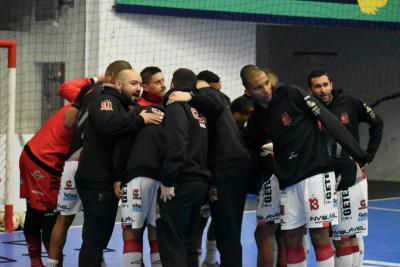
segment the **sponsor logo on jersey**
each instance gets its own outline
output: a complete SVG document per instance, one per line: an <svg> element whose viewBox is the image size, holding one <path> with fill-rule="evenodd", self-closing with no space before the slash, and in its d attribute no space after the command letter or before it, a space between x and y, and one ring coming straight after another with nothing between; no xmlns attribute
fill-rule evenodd
<svg viewBox="0 0 400 267"><path fill-rule="evenodd" d="M360 201L360 205L358 209L360 210L365 209L369 208L368 207L367 203L365 199L364 199Z"/></svg>
<svg viewBox="0 0 400 267"><path fill-rule="evenodd" d="M340 122L345 125L350 123L350 119L348 113L344 112L346 113L341 113L340 116Z"/></svg>
<svg viewBox="0 0 400 267"><path fill-rule="evenodd" d="M287 127L291 126L291 125L293 121L289 114L286 112L284 112L281 116L281 118L283 126Z"/></svg>
<svg viewBox="0 0 400 267"><path fill-rule="evenodd" d="M135 204L132 204L132 211L135 212L141 212L142 210L142 208L141 204L137 203L133 203Z"/></svg>
<svg viewBox="0 0 400 267"><path fill-rule="evenodd" d="M268 179L263 185L263 189L262 187L263 193L263 197L262 206L271 206L272 198L272 192L271 179Z"/></svg>
<svg viewBox="0 0 400 267"><path fill-rule="evenodd" d="M333 230L333 235L335 236L339 236L355 234L360 233L367 230L366 229L364 226L358 226L356 227L351 227L347 229L342 229L334 231Z"/></svg>
<svg viewBox="0 0 400 267"><path fill-rule="evenodd" d="M270 214L266 216L261 215L257 215L257 224L262 224L268 222L274 221L280 219L280 214L278 213L273 213L275 214Z"/></svg>
<svg viewBox="0 0 400 267"><path fill-rule="evenodd" d="M206 123L207 121L205 117L197 111L198 110L192 107L191 110L193 117L199 121L199 123L200 127L205 128L206 128Z"/></svg>
<svg viewBox="0 0 400 267"><path fill-rule="evenodd" d="M77 194L69 193L64 193L64 197L63 200L66 201L73 201L78 199L78 198Z"/></svg>
<svg viewBox="0 0 400 267"><path fill-rule="evenodd" d="M349 191L347 190L343 190L342 193L341 198L342 196L342 214L345 216L351 216L351 203L349 195Z"/></svg>
<svg viewBox="0 0 400 267"><path fill-rule="evenodd" d="M122 199L121 201L124 206L125 203L125 206L128 201L127 191L127 187L126 184L125 184L122 189Z"/></svg>
<svg viewBox="0 0 400 267"><path fill-rule="evenodd" d="M332 198L332 194L333 194L332 190L332 186L330 177L328 173L324 173L323 175L324 177L323 182L324 198L324 202L325 204L329 204L331 202Z"/></svg>
<svg viewBox="0 0 400 267"><path fill-rule="evenodd" d="M67 180L65 184L64 190L74 190L75 188L73 187L72 180Z"/></svg>
<svg viewBox="0 0 400 267"><path fill-rule="evenodd" d="M337 218L337 217L336 213L331 213L329 214L317 216L310 216L309 218L311 222L324 222L331 221L333 219Z"/></svg>
<svg viewBox="0 0 400 267"><path fill-rule="evenodd" d="M359 212L358 217L358 221L364 221L368 220L368 212Z"/></svg>
<svg viewBox="0 0 400 267"><path fill-rule="evenodd" d="M37 169L38 170L35 170L31 172L31 176L36 179L41 180L41 179L45 178L45 175L41 173L41 171Z"/></svg>
<svg viewBox="0 0 400 267"><path fill-rule="evenodd" d="M103 111L113 111L112 102L109 100L103 100L101 103L101 105L100 110Z"/></svg>
<svg viewBox="0 0 400 267"><path fill-rule="evenodd" d="M138 188L134 188L132 192L132 199L136 200L141 199L140 192Z"/></svg>

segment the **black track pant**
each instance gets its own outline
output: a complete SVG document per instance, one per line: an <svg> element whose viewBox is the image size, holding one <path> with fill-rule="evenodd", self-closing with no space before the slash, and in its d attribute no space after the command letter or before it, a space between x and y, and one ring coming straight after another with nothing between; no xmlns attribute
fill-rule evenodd
<svg viewBox="0 0 400 267"><path fill-rule="evenodd" d="M78 188L78 192L83 204L84 212L84 219L82 235L83 240L79 255L79 266L92 267L97 267L101 266L101 263L103 251L107 246L112 234L115 223L118 205L118 199L111 190L98 190L82 188Z"/></svg>
<svg viewBox="0 0 400 267"><path fill-rule="evenodd" d="M246 183L249 173L249 168L231 168L226 170L217 171L212 174L212 186L217 187L217 195L218 199L215 201L210 201L211 214L214 226L215 235L217 243L217 247L221 255L221 267L231 267L242 266L242 247L240 242L243 213L246 195Z"/></svg>
<svg viewBox="0 0 400 267"><path fill-rule="evenodd" d="M156 225L160 256L163 267L198 267L197 248L195 240L195 236L198 226L201 205L205 202L207 196L208 186L207 182L197 181L190 181L177 184L175 188L175 197L165 203L161 199L159 202L160 213L161 217L156 221Z"/></svg>

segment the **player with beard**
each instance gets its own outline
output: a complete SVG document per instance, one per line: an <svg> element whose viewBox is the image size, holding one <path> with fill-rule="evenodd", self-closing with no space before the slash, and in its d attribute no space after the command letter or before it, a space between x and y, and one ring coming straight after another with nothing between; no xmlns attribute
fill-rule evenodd
<svg viewBox="0 0 400 267"><path fill-rule="evenodd" d="M328 142L328 150L335 163L335 172L338 182L338 192L339 224L332 227L333 233L333 241L336 248L336 255L335 260L337 266L362 266L364 252L363 239L368 233L368 198L367 181L363 172L357 164L351 159L346 151L341 148L339 144L325 131ZM383 131L383 121L367 104L356 98L345 94L340 90L333 90L333 84L327 72L323 70L314 70L309 74L308 79L309 92L324 103L329 110L333 113L353 136L359 142L359 125L363 122L369 124L369 140L367 149L368 155L368 162L372 161L378 149L382 139Z"/></svg>
<svg viewBox="0 0 400 267"><path fill-rule="evenodd" d="M84 133L83 148L75 178L78 191L84 210L83 241L79 255L79 266L101 266L102 252L106 247L113 231L118 204L118 198L114 194L114 187L120 191L119 185L114 183L117 179L115 172L115 164L120 164L113 161L116 140L120 139L125 134L130 135L148 123L159 123L162 119L160 115L147 113L143 111L138 114L136 109L130 110L129 106L138 100L142 91L140 74L133 70L122 70L116 77L114 83L105 83L102 94L90 103L88 120L85 126Z"/></svg>
<svg viewBox="0 0 400 267"><path fill-rule="evenodd" d="M161 266L157 240L155 218L156 214L157 194L159 184L161 164L164 153L162 142L163 142L163 130L161 125L145 125L135 136L131 136L119 142L120 150L118 162L126 158L126 164L122 168L121 180L122 192L121 223L123 230L124 250L124 266L135 266L140 267L143 263L143 231L147 226L150 251L151 263L152 267ZM149 113L154 113L163 116L164 112L164 107L162 103L166 88L165 84L164 75L158 67L151 66L142 70L140 74L143 81L143 94L138 102L142 109Z"/></svg>
<svg viewBox="0 0 400 267"><path fill-rule="evenodd" d="M64 127L74 127L75 131L72 137L70 150L66 157L67 159L61 179L61 187L58 196L57 207L58 217L51 234L49 257L46 267L52 267L62 264L63 256L62 250L65 244L68 230L75 216L82 209L82 204L75 186L75 181L74 177L78 164L80 154L83 144L83 131L87 115L89 105L101 92L103 88L102 83L113 82L120 71L124 69L132 69L131 65L125 61L120 60L112 63L108 66L104 75L100 75L96 78L84 78L67 81L59 86L59 90L61 94L78 94L72 105L64 114Z"/></svg>
<svg viewBox="0 0 400 267"><path fill-rule="evenodd" d="M273 90L266 73L254 65L241 77L247 93L254 98L254 111L251 118L254 142L259 142L260 148L266 138L270 138L273 142L274 162L274 174L278 177L281 190L281 229L285 231L284 235L286 247L287 266L306 266L305 254L302 243L305 226L309 229L317 260L317 266L322 267L334 266L333 252L329 240L329 223L337 224L337 213L335 189L335 180L332 161L328 153L325 142L318 126L319 121L352 156L362 164L367 162L367 154L361 149L356 140L352 137L332 114L317 100L298 87L279 84Z"/></svg>

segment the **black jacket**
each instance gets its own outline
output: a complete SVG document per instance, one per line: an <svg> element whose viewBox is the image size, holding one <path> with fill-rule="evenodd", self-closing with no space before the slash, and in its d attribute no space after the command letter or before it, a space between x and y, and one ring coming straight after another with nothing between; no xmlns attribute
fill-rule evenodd
<svg viewBox="0 0 400 267"><path fill-rule="evenodd" d="M352 156L355 159L364 164L368 155L360 148L358 143L337 119L317 100L313 97L308 95L306 91L294 86L280 85L274 89L271 102L265 103L255 100L254 111L252 118L253 122L253 135L257 142L265 140L269 135L274 145L274 173L278 177L281 188L285 188L309 177L322 172L333 171L333 163L328 153L327 145L318 126L320 121L329 132Z"/></svg>
<svg viewBox="0 0 400 267"><path fill-rule="evenodd" d="M188 103L176 102L167 106L163 124L165 139L165 148L166 153L165 158L161 172L161 181L164 186L174 186L178 183L195 180L209 181L210 175L207 162L207 137L206 118ZM167 100L170 93L174 91L191 91L189 90L175 89L169 91L165 99Z"/></svg>
<svg viewBox="0 0 400 267"><path fill-rule="evenodd" d="M370 127L369 130L369 141L367 150L368 154L367 162L372 161L381 142L383 133L383 121L371 108L360 100L351 96L343 94L341 90L334 90L332 102L327 107L349 131L358 142L359 140L359 124L362 122L368 123ZM335 163L335 172L337 177L341 177L338 190L346 189L355 183L357 170L356 163L351 159L349 155L329 134L325 133L325 136L327 140L328 150Z"/></svg>
<svg viewBox="0 0 400 267"><path fill-rule="evenodd" d="M90 103L100 95L103 89L103 85L99 83L93 83L87 85L82 88L80 94L83 93L85 94L79 107L79 112L77 121L75 127L75 131L71 141L71 145L69 153L67 157L69 159L76 159L80 154L82 150L83 146L83 134L85 126L85 123L88 117L88 111Z"/></svg>
<svg viewBox="0 0 400 267"><path fill-rule="evenodd" d="M209 167L212 172L240 166L249 167L250 159L248 152L240 135L239 130L223 94L221 92L211 88L202 88L194 94L190 103L202 113L206 116L209 134L208 158L209 162Z"/></svg>
<svg viewBox="0 0 400 267"><path fill-rule="evenodd" d="M164 133L162 124L158 125L152 124L148 124L142 128L133 136L129 136L129 139L125 138L118 142L119 147L119 155L114 155L119 157L118 162L126 161L121 176L122 180L122 184L126 184L134 178L137 177L147 177L160 180L160 173L165 154L164 139ZM161 103L160 105L142 107L142 109L149 113L164 114L165 108ZM129 148L126 154L122 151L127 148Z"/></svg>
<svg viewBox="0 0 400 267"><path fill-rule="evenodd" d="M374 110L357 98L343 94L341 90L333 90L333 100L327 107L351 133L355 139L359 142L359 126L361 122L365 122L370 126L369 131L369 139L368 146L366 150L369 154L369 161L372 161L380 145L383 134L383 127L384 125L382 119L374 111Z"/></svg>
<svg viewBox="0 0 400 267"><path fill-rule="evenodd" d="M144 121L142 117L137 114L136 110L129 111L129 105L134 104L127 97L119 93L113 88L106 85L103 90L101 95L90 104L88 120L85 125L83 145L83 149L77 171L75 176L77 187L98 189L113 190L113 182L118 178L115 173L113 165L115 144L116 140L126 134L133 134L133 132L144 126Z"/></svg>

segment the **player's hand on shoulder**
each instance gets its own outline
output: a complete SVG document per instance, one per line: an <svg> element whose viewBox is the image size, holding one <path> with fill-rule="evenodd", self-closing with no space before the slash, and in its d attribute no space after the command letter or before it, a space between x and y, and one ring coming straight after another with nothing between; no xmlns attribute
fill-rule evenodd
<svg viewBox="0 0 400 267"><path fill-rule="evenodd" d="M163 115L162 114L150 113L149 114L146 110L142 110L139 115L144 119L145 124L159 124L161 123L163 119Z"/></svg>
<svg viewBox="0 0 400 267"><path fill-rule="evenodd" d="M187 92L176 91L172 93L171 94L168 99L167 105L171 104L175 102L188 102L192 99L192 95L191 94Z"/></svg>

